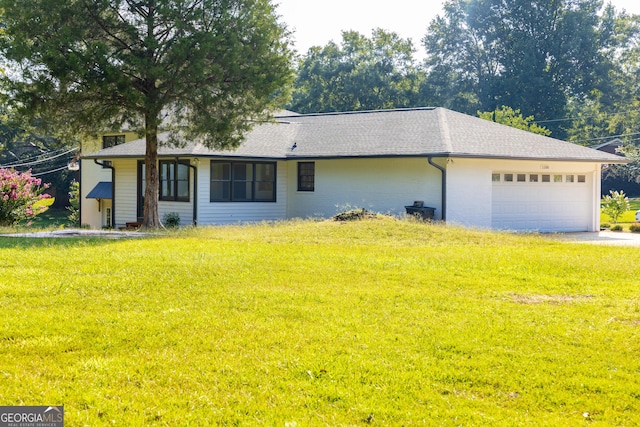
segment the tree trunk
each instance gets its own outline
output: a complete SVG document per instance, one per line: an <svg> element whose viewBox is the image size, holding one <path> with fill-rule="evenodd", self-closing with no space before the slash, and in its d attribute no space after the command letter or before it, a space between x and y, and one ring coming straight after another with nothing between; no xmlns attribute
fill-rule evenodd
<svg viewBox="0 0 640 427"><path fill-rule="evenodd" d="M159 189L159 177L157 161L158 155L158 131L157 126L147 126L146 139L145 172L146 187L144 194L144 206L142 227L147 228L159 228L163 226L160 220L158 211Z"/></svg>

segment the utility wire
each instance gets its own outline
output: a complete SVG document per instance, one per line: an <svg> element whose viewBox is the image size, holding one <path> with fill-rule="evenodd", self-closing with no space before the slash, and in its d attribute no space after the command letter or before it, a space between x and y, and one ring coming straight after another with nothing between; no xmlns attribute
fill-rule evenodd
<svg viewBox="0 0 640 427"><path fill-rule="evenodd" d="M2 167L21 167L34 165L47 162L57 158L65 155L69 153L74 152L78 150L78 146L68 150L64 152L51 157L49 157L42 159L34 161L22 163L14 163L10 164L2 165Z"/></svg>
<svg viewBox="0 0 640 427"><path fill-rule="evenodd" d="M54 155L59 153L65 150L67 150L67 147L63 147L58 149L47 152L45 152L27 157L27 158L16 160L12 162L4 164L5 165L0 165L2 167L9 167L14 165L18 165L22 162L30 161L33 159L37 159L43 156L44 155Z"/></svg>
<svg viewBox="0 0 640 427"><path fill-rule="evenodd" d="M32 173L31 176L41 176L56 172L66 169L67 169L68 166L66 165L55 169L44 172L36 173Z"/></svg>

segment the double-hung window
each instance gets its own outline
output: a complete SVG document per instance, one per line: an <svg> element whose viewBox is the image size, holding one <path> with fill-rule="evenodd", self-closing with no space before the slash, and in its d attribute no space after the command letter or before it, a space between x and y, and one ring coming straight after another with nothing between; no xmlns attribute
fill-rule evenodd
<svg viewBox="0 0 640 427"><path fill-rule="evenodd" d="M189 185L190 178L189 165L188 161L164 160L159 161L160 175L160 200L167 201L174 201L189 202L189 196L190 192Z"/></svg>
<svg viewBox="0 0 640 427"><path fill-rule="evenodd" d="M210 202L276 202L275 192L276 184L276 164L272 162L244 162L211 161Z"/></svg>
<svg viewBox="0 0 640 427"><path fill-rule="evenodd" d="M314 192L315 187L315 162L298 162L298 191Z"/></svg>

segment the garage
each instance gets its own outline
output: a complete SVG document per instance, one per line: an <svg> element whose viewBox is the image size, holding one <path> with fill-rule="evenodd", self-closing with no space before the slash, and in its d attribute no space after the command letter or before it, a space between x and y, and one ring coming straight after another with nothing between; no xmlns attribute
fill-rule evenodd
<svg viewBox="0 0 640 427"><path fill-rule="evenodd" d="M593 174L521 172L493 172L492 177L492 228L507 230L550 232L561 231L589 231L592 227L594 203L593 197Z"/></svg>

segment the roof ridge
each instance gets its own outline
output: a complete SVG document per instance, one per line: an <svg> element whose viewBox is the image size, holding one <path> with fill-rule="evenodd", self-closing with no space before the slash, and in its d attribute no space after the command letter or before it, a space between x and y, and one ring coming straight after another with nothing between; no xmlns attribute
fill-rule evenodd
<svg viewBox="0 0 640 427"><path fill-rule="evenodd" d="M278 115L274 116L275 118L292 117L300 118L301 117L309 117L328 116L351 115L363 114L382 113L404 112L417 111L432 111L440 108L438 107L413 107L409 108L384 109L374 110L349 111L341 112L326 112L312 113L289 115Z"/></svg>
<svg viewBox="0 0 640 427"><path fill-rule="evenodd" d="M453 153L453 147L450 133L447 120L446 119L445 114L447 110L443 108L435 108L438 118L438 122L441 132L442 139L447 153Z"/></svg>

